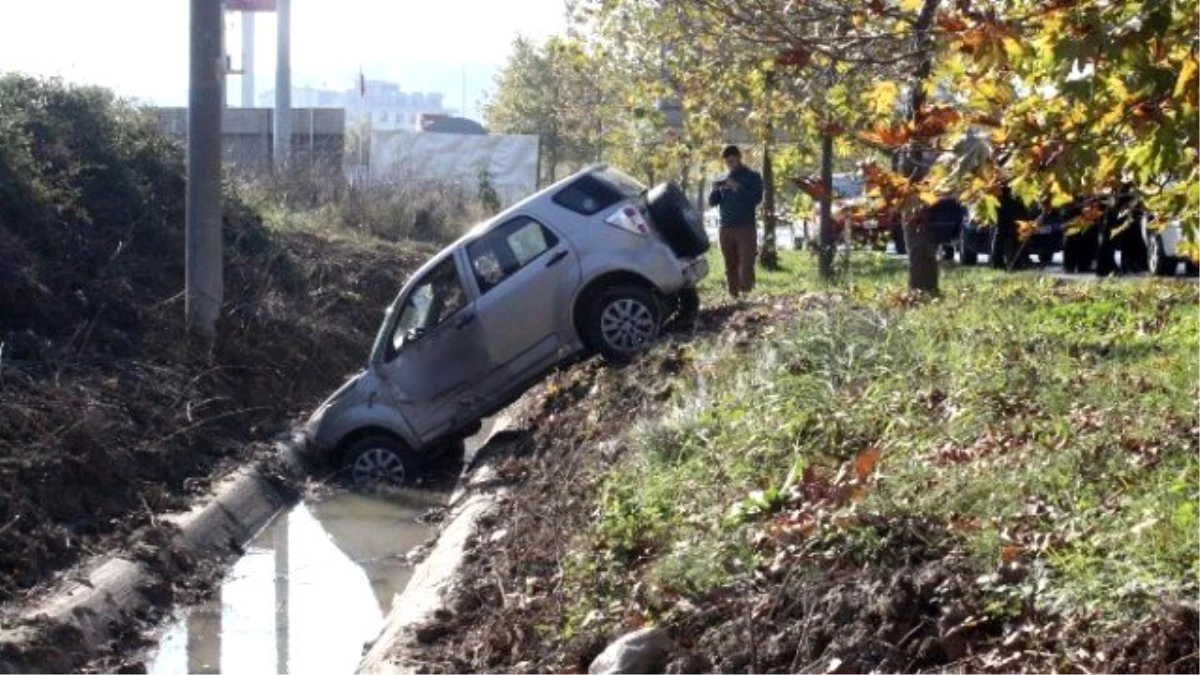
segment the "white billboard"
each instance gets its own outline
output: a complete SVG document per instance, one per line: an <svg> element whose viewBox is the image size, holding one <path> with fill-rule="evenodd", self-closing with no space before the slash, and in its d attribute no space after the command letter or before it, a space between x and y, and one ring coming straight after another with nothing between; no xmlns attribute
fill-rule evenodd
<svg viewBox="0 0 1200 675"><path fill-rule="evenodd" d="M370 171L372 177L383 178L400 174L420 180L462 180L474 185L479 181L481 168L487 171L503 205L508 206L536 191L538 166L538 137L523 135L479 135L399 131L375 131L371 134Z"/></svg>

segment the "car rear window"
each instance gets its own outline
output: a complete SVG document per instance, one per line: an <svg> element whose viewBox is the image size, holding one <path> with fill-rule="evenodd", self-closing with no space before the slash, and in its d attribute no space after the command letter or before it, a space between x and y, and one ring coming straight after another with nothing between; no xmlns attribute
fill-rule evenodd
<svg viewBox="0 0 1200 675"><path fill-rule="evenodd" d="M557 204L582 215L589 216L608 208L625 199L637 198L645 189L638 181L617 170L607 168L583 175L556 193L552 200Z"/></svg>
<svg viewBox="0 0 1200 675"><path fill-rule="evenodd" d="M609 167L607 167L596 172L596 174L616 188L624 195L628 198L634 198L646 191L646 186L636 179L620 171Z"/></svg>

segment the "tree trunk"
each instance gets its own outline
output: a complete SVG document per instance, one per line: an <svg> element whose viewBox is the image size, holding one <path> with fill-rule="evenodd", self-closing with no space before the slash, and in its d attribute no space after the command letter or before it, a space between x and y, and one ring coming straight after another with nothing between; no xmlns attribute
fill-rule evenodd
<svg viewBox="0 0 1200 675"><path fill-rule="evenodd" d="M764 186L763 201L763 245L760 252L759 261L762 266L769 270L779 270L779 262L776 239L776 213L775 202L776 194L774 177L773 162L769 142L764 145L763 156L762 177Z"/></svg>
<svg viewBox="0 0 1200 675"><path fill-rule="evenodd" d="M928 208L922 204L919 210L911 209L901 212L902 222L909 260L909 289L935 295L939 293L939 264L936 247L931 239L928 223ZM913 122L925 103L924 85L931 72L933 55L930 37L930 31L940 0L926 0L915 26L915 31L922 46L927 50L914 73L908 118ZM901 173L914 182L923 179L928 172L926 164L927 149L921 143L910 143L902 155L900 165Z"/></svg>
<svg viewBox="0 0 1200 675"><path fill-rule="evenodd" d="M698 187L696 195L696 205L698 210L702 213L707 210L708 207L706 197L706 178L702 173L698 182Z"/></svg>
<svg viewBox="0 0 1200 675"><path fill-rule="evenodd" d="M836 247L835 235L832 218L832 198L833 150L834 140L832 135L828 133L823 133L821 147L821 187L819 215L819 269L820 277L826 281L831 281L834 276L834 263Z"/></svg>
<svg viewBox="0 0 1200 675"><path fill-rule="evenodd" d="M917 213L905 218L903 225L909 259L908 284L910 290L923 292L935 295L939 293L939 264L936 247L930 238L928 222L928 208L922 208Z"/></svg>

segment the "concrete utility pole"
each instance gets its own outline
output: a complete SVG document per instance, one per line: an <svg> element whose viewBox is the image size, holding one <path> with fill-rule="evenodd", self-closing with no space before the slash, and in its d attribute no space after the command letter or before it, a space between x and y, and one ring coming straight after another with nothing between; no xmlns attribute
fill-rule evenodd
<svg viewBox="0 0 1200 675"><path fill-rule="evenodd" d="M254 12L246 11L241 13L242 21L242 108L255 108L254 51L255 25Z"/></svg>
<svg viewBox="0 0 1200 675"><path fill-rule="evenodd" d="M225 59L223 47L223 4L221 0L190 0L190 84L188 116L185 259L185 313L188 329L208 341L215 339L215 326L223 299L223 279L220 170L221 165Z"/></svg>
<svg viewBox="0 0 1200 675"><path fill-rule="evenodd" d="M275 602L276 672L282 674L290 673L290 576L289 553L289 535L290 517L285 516L278 525L274 535L275 586L274 584Z"/></svg>
<svg viewBox="0 0 1200 675"><path fill-rule="evenodd" d="M290 8L291 0L277 0L277 59L274 122L274 143L273 150L274 166L277 171L284 169L288 162L290 155L292 131L290 50Z"/></svg>

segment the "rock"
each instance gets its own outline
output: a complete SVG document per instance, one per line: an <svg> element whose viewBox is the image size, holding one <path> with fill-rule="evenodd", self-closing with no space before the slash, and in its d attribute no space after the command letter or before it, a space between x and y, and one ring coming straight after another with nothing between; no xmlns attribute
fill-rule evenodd
<svg viewBox="0 0 1200 675"><path fill-rule="evenodd" d="M459 614L468 614L475 611L482 605L478 595L470 590L465 590L455 595L453 602L453 611Z"/></svg>
<svg viewBox="0 0 1200 675"><path fill-rule="evenodd" d="M445 636L450 632L450 628L445 622L439 621L434 621L417 627L414 632L414 636L419 644L429 644L435 642Z"/></svg>
<svg viewBox="0 0 1200 675"><path fill-rule="evenodd" d="M670 675L680 675L706 673L712 671L712 665L709 659L702 654L695 652L687 652L671 660L666 666L664 672Z"/></svg>
<svg viewBox="0 0 1200 675"><path fill-rule="evenodd" d="M625 673L642 673L661 672L673 645L671 640L665 631L659 628L645 628L623 636L608 646L590 665L588 671L590 675Z"/></svg>

